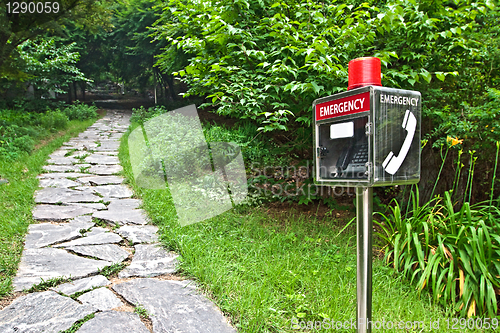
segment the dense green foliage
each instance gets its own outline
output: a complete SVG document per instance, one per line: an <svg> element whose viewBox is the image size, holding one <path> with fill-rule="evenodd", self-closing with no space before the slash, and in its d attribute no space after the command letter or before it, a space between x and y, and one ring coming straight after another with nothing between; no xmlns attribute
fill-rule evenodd
<svg viewBox="0 0 500 333"><path fill-rule="evenodd" d="M36 40L28 40L18 46L19 55L22 60L21 68L26 75L26 78L37 90L34 97L38 97L49 98L49 91L56 93L65 93L70 83L77 81L89 81L80 71L76 66L79 59L79 54L75 51L76 43L72 43L68 45L57 43L54 38L48 38Z"/></svg>
<svg viewBox="0 0 500 333"><path fill-rule="evenodd" d="M384 65L383 84L394 87L415 88L422 91L425 100L429 100L430 88L439 89L457 85L468 78L471 69L487 74L483 67L484 56L498 51L498 47L489 50L484 44L483 31L492 27L484 25L487 18L498 17L491 4L466 1L445 2L423 1L377 1L317 2L309 0L293 1L211 1L189 2L171 0L155 27L157 38L166 38L171 44L160 57L158 63L163 68L170 68L174 53L180 50L192 56L188 66L176 73L190 86L186 95L196 94L209 97L219 113L240 118L250 118L261 124L263 130L285 129L295 126L294 121L305 127L311 124L310 106L315 98L345 90L347 78L347 61L362 56L379 56ZM433 77L446 82L429 85ZM446 96L445 103L452 103L452 96ZM447 79L451 75L460 77Z"/></svg>
<svg viewBox="0 0 500 333"><path fill-rule="evenodd" d="M291 161L282 157L281 151L276 143L263 136L257 129L257 125L247 122L229 128L223 125L206 122L203 125L204 134L207 142L235 142L240 146L245 163L250 172L252 165L281 165ZM166 107L159 106L147 108L141 107L133 110L131 121L142 123L169 111Z"/></svg>
<svg viewBox="0 0 500 333"><path fill-rule="evenodd" d="M19 56L17 47L28 40L32 40L38 36L57 33L61 34L67 23L78 25L91 30L101 26L108 26L110 13L108 9L109 5L107 1L103 0L99 1L89 0L60 0L56 2L60 8L33 14L20 12L18 13L9 12L6 3L9 1L1 1L0 6L0 79L5 79L22 78L23 72L19 67Z"/></svg>
<svg viewBox="0 0 500 333"><path fill-rule="evenodd" d="M64 129L68 126L68 121L75 120L83 121L89 119L93 119L97 118L97 107L76 103L63 109L49 110L43 113L27 112L22 109L0 110L0 157L5 158L17 158L21 155L31 153L34 147L36 140L45 136L47 131L51 132Z"/></svg>
<svg viewBox="0 0 500 333"><path fill-rule="evenodd" d="M84 121L82 120L97 118L98 114L97 113L97 107L84 104L80 102L76 102L71 105L65 108L64 112L70 120L77 120Z"/></svg>

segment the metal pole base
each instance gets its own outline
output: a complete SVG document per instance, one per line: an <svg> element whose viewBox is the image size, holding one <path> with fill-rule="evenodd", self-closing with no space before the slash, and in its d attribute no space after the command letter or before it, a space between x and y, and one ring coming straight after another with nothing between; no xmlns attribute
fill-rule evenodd
<svg viewBox="0 0 500 333"><path fill-rule="evenodd" d="M367 333L371 332L372 322L372 215L373 209L372 205L373 197L373 189L370 187L357 187L356 192L357 235L357 333Z"/></svg>

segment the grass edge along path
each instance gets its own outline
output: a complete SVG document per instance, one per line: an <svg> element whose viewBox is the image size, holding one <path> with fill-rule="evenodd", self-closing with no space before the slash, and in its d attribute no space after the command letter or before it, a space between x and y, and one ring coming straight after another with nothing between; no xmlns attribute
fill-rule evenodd
<svg viewBox="0 0 500 333"><path fill-rule="evenodd" d="M43 172L42 168L51 153L61 146L67 140L83 131L94 123L98 119L91 119L83 121L69 121L67 129L39 140L43 145L28 155L27 154L13 161L0 159L0 174L10 182L0 186L0 299L9 295L12 290L12 278L16 275L24 244L24 240L29 224L33 223L32 216L32 210L35 204L33 195L38 186L39 181L36 177Z"/></svg>
<svg viewBox="0 0 500 333"><path fill-rule="evenodd" d="M279 216L267 214L263 208L239 206L209 220L184 227L178 225L175 215L175 209L167 189L163 190L151 190L138 187L133 178L128 152L128 135L137 126L133 124L122 138L119 155L127 181L142 200L144 208L152 220L160 229L159 233L162 244L168 249L179 253L180 270L179 274L196 281L202 289L226 315L239 332L252 333L283 332L308 332L311 324L329 324L332 332L354 332L351 323L355 321L356 295L356 277L355 230L352 226L339 236L335 237L342 226L332 221L319 221L314 218L290 212ZM402 276L394 276L391 269L385 266L381 260L374 258L373 271L373 308L374 332L451 332L452 319L447 318L445 309L431 303L431 298L426 294L419 295ZM292 328L292 320L296 320L308 329ZM456 326L462 332L477 332L482 330L469 330Z"/></svg>

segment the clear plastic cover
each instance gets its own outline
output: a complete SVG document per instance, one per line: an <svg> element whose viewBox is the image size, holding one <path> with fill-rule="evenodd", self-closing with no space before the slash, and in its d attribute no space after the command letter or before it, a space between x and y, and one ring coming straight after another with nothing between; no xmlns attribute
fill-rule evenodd
<svg viewBox="0 0 500 333"><path fill-rule="evenodd" d="M420 153L421 147L420 143L421 131L421 96L419 92L388 88L376 87L373 92L373 117L374 127L373 131L374 153L374 168L373 181L374 185L417 183L420 178Z"/></svg>
<svg viewBox="0 0 500 333"><path fill-rule="evenodd" d="M368 122L368 116L356 117L358 118L341 121L334 124L327 123L319 126L319 142L320 148L319 171L320 177L324 179L355 180L368 180L367 166L369 155L368 143L368 138L366 134L366 125ZM352 132L345 129L352 129Z"/></svg>
<svg viewBox="0 0 500 333"><path fill-rule="evenodd" d="M314 136L315 140L315 182L330 185L368 186L377 186L418 183L420 176L421 99L420 92L374 86L369 86L322 98L314 102L313 109L315 116ZM336 115L330 111L342 110L336 106L342 104L346 107L350 107L349 114ZM352 113L357 106L360 112ZM366 98L369 102L362 99Z"/></svg>

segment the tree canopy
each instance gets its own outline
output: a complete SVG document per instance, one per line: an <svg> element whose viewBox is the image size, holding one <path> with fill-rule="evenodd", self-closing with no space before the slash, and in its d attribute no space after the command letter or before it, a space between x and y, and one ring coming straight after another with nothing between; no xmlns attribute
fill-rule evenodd
<svg viewBox="0 0 500 333"><path fill-rule="evenodd" d="M311 122L310 104L316 98L345 90L347 83L347 64L350 59L365 56L377 56L383 61L383 85L414 89L430 93L436 88L445 104L456 104L456 89L463 89L473 73L484 84L491 84L498 75L498 45L485 38L495 29L498 12L490 1L476 2L468 0L442 1L332 1L320 2L309 0L279 1L271 0L212 0L192 1L172 0L164 5L162 13L154 28L157 39L166 39L170 44L159 57L158 65L165 70L171 68L175 53L182 51L190 56L189 64L175 73L190 87L186 95L198 95L207 96L220 114L252 119L261 124L263 130L287 129L295 123L308 126ZM437 99L439 94L435 92L428 100Z"/></svg>
<svg viewBox="0 0 500 333"><path fill-rule="evenodd" d="M24 13L20 12L16 13L10 12L6 0L0 1L0 78L19 79L22 74L19 70L19 56L17 52L17 47L28 40L32 40L39 36L45 36L63 33L66 24L73 24L90 30L94 30L103 26L110 27L109 23L110 13L108 1L80 0L61 0L57 2L59 5L57 11L53 10L49 12L39 13Z"/></svg>

